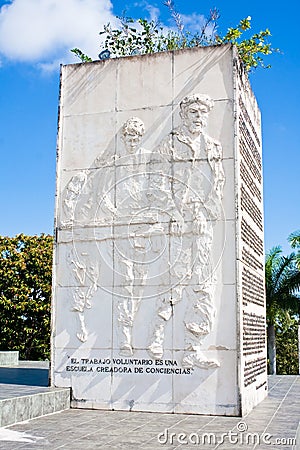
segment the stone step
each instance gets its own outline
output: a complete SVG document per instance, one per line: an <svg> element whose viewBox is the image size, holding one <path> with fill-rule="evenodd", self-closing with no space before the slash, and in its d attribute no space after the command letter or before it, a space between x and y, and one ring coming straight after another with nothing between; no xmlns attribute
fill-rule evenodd
<svg viewBox="0 0 300 450"><path fill-rule="evenodd" d="M8 366L0 367L0 427L3 427L56 412L62 411L70 408L70 388L59 388L49 387L49 361L18 361L18 363Z"/></svg>
<svg viewBox="0 0 300 450"><path fill-rule="evenodd" d="M0 366L5 366L18 365L19 359L19 351L0 351Z"/></svg>
<svg viewBox="0 0 300 450"><path fill-rule="evenodd" d="M0 427L3 427L27 420L39 417L56 412L62 411L70 408L70 388L58 388L35 386L30 386L7 384L0 384Z"/></svg>

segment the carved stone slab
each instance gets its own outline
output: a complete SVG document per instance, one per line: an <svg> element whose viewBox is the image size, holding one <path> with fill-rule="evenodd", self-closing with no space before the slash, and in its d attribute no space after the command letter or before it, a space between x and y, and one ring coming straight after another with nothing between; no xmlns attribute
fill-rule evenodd
<svg viewBox="0 0 300 450"><path fill-rule="evenodd" d="M72 405L76 407L234 415L247 412L266 395L266 368L263 254L262 184L260 115L248 81L237 61L234 48L222 46L135 57L62 67L57 170L56 232L53 298L52 381L54 386L72 386Z"/></svg>

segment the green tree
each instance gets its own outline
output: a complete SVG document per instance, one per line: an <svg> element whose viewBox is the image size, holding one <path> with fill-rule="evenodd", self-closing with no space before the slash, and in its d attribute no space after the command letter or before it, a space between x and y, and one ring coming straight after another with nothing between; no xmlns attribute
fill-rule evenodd
<svg viewBox="0 0 300 450"><path fill-rule="evenodd" d="M296 256L294 252L287 256L283 256L281 247L273 247L266 256L265 271L267 318L268 353L269 361L269 370L270 374L276 374L276 347L275 330L279 320L283 312L287 314L298 314L299 302L299 297L298 292L300 284L300 273L296 265Z"/></svg>
<svg viewBox="0 0 300 450"><path fill-rule="evenodd" d="M298 317L283 312L280 318L277 322L276 327L276 360L277 374L284 375L294 375L299 373L298 348Z"/></svg>
<svg viewBox="0 0 300 450"><path fill-rule="evenodd" d="M14 237L0 237L0 349L5 350L19 350L21 359L38 360L49 358L50 348L50 328L52 264L52 255L53 239L51 235L29 236L20 234Z"/></svg>
<svg viewBox="0 0 300 450"><path fill-rule="evenodd" d="M293 249L297 249L298 251L296 255L297 263L299 269L300 271L300 230L297 230L289 235L288 240L290 244Z"/></svg>
<svg viewBox="0 0 300 450"><path fill-rule="evenodd" d="M173 0L168 0L163 3L168 7L171 16L175 24L175 29L163 27L158 21L143 19L134 20L133 18L124 16L119 18L119 28L112 28L110 23L106 24L103 29L99 34L104 36L104 41L102 45L102 50L106 57L113 56L113 57L128 56L136 54L144 54L188 48L199 47L229 43L236 45L239 54L246 71L249 71L258 67L265 67L269 69L270 65L264 65L264 57L280 50L273 49L268 41L271 34L268 28L245 38L243 34L251 29L251 17L243 18L236 27L228 29L224 36L217 35L218 21L220 17L219 11L215 8L211 9L209 15L203 22L198 31L192 33L185 29L181 14L177 12ZM91 58L85 54L78 48L75 48L70 51L80 58L82 62L92 62Z"/></svg>

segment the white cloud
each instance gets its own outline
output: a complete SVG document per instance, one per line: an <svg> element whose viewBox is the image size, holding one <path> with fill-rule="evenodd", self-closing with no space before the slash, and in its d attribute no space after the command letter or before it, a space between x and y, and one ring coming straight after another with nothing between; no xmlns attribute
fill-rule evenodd
<svg viewBox="0 0 300 450"><path fill-rule="evenodd" d="M74 61L74 57L70 54L69 50L74 47L79 47L83 52L96 59L99 52L100 39L99 32L104 24L108 22L116 25L116 19L112 12L112 5L110 0L12 0L0 9L0 52L1 56L14 61L36 63L45 70L49 70L60 62L64 63Z"/></svg>
<svg viewBox="0 0 300 450"><path fill-rule="evenodd" d="M157 21L160 15L160 10L156 7L152 5L147 5L146 8L147 12L148 11L150 18L150 20Z"/></svg>
<svg viewBox="0 0 300 450"><path fill-rule="evenodd" d="M139 8L147 11L149 15L148 19L150 20L157 21L160 15L160 9L153 5L148 3L149 2L145 0L141 0L139 1L134 3L133 5L135 8Z"/></svg>
<svg viewBox="0 0 300 450"><path fill-rule="evenodd" d="M64 57L57 59L54 60L50 62L39 62L37 65L38 69L39 69L45 74L50 74L52 73L58 69L61 63L65 64L70 63L74 63L74 57L70 55L72 54L66 53L68 54ZM77 62L79 62L79 59L77 59Z"/></svg>
<svg viewBox="0 0 300 450"><path fill-rule="evenodd" d="M6 4L0 8L0 66L4 64L6 60L33 63L44 72L50 72L58 68L60 63L66 63L80 61L70 52L71 48L77 47L96 60L100 49L101 37L99 33L105 23L110 22L114 27L118 27L119 21L113 14L112 10L113 6L110 0L6 0ZM194 14L181 16L186 30L193 32L200 31L205 21L204 15ZM147 0L141 0L134 6L144 9L152 20L157 20L160 12L158 8L149 4ZM206 33L212 32L210 26ZM166 32L170 27L164 26Z"/></svg>
<svg viewBox="0 0 300 450"><path fill-rule="evenodd" d="M206 23L208 18L201 14L193 13L189 15L181 15L182 21L184 25L185 29L193 33L199 32L201 35L202 29L202 28ZM206 36L210 36L213 30L213 25L209 24L206 29Z"/></svg>

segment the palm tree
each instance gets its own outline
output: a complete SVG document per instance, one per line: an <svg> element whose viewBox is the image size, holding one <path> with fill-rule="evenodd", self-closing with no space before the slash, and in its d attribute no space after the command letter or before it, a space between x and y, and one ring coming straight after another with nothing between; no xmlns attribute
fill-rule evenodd
<svg viewBox="0 0 300 450"><path fill-rule="evenodd" d="M296 255L297 264L299 269L300 269L300 230L297 230L289 235L288 240L290 244L293 249L298 249L298 253Z"/></svg>
<svg viewBox="0 0 300 450"><path fill-rule="evenodd" d="M289 235L288 240L292 248L297 249L298 249L298 251L296 255L296 263L298 267L299 271L300 269L300 230L297 230ZM299 370L299 375L300 373L300 312L299 310L298 319L298 358L299 366L298 364Z"/></svg>
<svg viewBox="0 0 300 450"><path fill-rule="evenodd" d="M278 246L271 249L266 256L265 270L266 290L267 322L268 352L270 364L270 374L276 374L276 352L275 329L275 325L283 311L298 314L299 310L299 297L298 292L300 285L300 273L296 264L297 259L294 252L287 256L283 256L281 247Z"/></svg>

